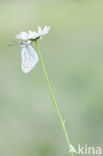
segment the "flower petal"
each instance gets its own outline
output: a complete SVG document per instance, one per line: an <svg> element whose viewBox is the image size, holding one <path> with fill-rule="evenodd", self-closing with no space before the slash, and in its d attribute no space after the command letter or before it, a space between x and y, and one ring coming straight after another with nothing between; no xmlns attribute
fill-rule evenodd
<svg viewBox="0 0 103 156"><path fill-rule="evenodd" d="M38 28L38 32L39 34L42 30L40 26Z"/></svg>

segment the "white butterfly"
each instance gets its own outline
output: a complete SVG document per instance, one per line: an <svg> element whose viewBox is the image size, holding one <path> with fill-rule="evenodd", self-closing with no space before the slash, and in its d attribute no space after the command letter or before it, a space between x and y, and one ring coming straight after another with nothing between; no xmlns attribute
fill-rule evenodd
<svg viewBox="0 0 103 156"><path fill-rule="evenodd" d="M28 42L22 42L21 45L21 67L23 72L26 73L30 72L35 66L37 64L38 60L38 56L36 52L30 45L30 41L26 41Z"/></svg>

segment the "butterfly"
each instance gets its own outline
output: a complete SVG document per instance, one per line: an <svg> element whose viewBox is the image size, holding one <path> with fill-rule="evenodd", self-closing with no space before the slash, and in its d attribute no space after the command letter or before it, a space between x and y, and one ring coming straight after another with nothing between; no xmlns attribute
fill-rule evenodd
<svg viewBox="0 0 103 156"><path fill-rule="evenodd" d="M30 44L32 42L29 41L25 42L21 42L20 46L21 44L21 68L24 73L28 73L34 68L38 61L38 56L36 52L32 47Z"/></svg>

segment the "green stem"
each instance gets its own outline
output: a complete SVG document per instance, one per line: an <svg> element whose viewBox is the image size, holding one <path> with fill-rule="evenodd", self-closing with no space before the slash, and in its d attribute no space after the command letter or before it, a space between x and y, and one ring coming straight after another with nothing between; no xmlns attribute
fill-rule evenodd
<svg viewBox="0 0 103 156"><path fill-rule="evenodd" d="M37 42L37 40L35 40L35 47L38 54L39 59L44 73L45 78L48 88L50 95L51 98L55 109L59 119L61 125L63 129L67 144L68 150L71 150L70 142L69 139L65 125L65 120L64 122L61 116L60 112L56 103L53 96L50 85L49 81L45 68L42 57L41 56ZM73 152L70 152L70 156L73 156Z"/></svg>

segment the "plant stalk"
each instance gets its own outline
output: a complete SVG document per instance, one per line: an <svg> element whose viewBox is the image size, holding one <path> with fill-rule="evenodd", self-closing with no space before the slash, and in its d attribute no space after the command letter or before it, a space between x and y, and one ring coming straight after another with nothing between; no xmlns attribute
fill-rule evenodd
<svg viewBox="0 0 103 156"><path fill-rule="evenodd" d="M49 92L51 98L56 112L60 122L61 126L62 126L66 141L69 152L71 149L71 147L69 139L65 125L65 121L63 121L63 120L60 113L58 106L56 103L54 98L52 92L50 85L50 84L46 71L43 61L42 57L40 53L38 45L37 40L35 40L35 45L36 51L37 51L41 66L43 70L44 75L46 82ZM73 152L68 153L71 155L69 156L74 156L73 153Z"/></svg>

